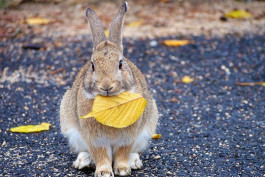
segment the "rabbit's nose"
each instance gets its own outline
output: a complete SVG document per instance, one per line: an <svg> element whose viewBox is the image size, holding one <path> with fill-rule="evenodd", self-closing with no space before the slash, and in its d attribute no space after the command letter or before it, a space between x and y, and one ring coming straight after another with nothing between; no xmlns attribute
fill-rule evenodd
<svg viewBox="0 0 265 177"><path fill-rule="evenodd" d="M100 90L108 92L113 89L113 86L108 86L110 87L104 87L106 88L100 87L99 88Z"/></svg>

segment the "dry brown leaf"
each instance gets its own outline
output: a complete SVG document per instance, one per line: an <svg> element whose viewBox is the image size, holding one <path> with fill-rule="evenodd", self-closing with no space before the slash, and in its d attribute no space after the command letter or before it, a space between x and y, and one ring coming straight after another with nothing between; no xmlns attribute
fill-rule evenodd
<svg viewBox="0 0 265 177"><path fill-rule="evenodd" d="M247 83L249 82L236 82L236 85L241 86L257 86L255 85L265 86L265 82L253 82Z"/></svg>
<svg viewBox="0 0 265 177"><path fill-rule="evenodd" d="M56 70L50 72L51 75L55 75L61 72L63 72L63 76L64 74L65 76L66 72L65 68L60 68Z"/></svg>
<svg viewBox="0 0 265 177"><path fill-rule="evenodd" d="M183 93L185 93L183 91L179 89L175 89L174 92L182 94Z"/></svg>
<svg viewBox="0 0 265 177"><path fill-rule="evenodd" d="M160 2L164 3L168 3L172 0L159 0Z"/></svg>
<svg viewBox="0 0 265 177"><path fill-rule="evenodd" d="M180 103L180 100L179 100L174 97L170 99L167 101L174 103Z"/></svg>

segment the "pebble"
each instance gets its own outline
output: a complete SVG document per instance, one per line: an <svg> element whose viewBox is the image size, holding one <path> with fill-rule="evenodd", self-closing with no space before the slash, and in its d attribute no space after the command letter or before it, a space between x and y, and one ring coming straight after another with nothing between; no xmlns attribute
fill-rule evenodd
<svg viewBox="0 0 265 177"><path fill-rule="evenodd" d="M158 42L154 40L150 41L149 45L152 47L156 47L158 44Z"/></svg>
<svg viewBox="0 0 265 177"><path fill-rule="evenodd" d="M161 157L162 156L158 155L153 158L155 159L161 159Z"/></svg>

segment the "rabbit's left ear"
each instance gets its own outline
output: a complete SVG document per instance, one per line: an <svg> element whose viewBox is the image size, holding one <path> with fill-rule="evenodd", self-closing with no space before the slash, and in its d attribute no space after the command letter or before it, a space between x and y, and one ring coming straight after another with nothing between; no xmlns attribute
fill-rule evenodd
<svg viewBox="0 0 265 177"><path fill-rule="evenodd" d="M122 37L123 25L124 21L124 17L127 11L128 7L128 5L126 1L125 3L121 5L119 10L118 12L112 21L109 32L109 41L112 42L118 46L121 52L123 52Z"/></svg>
<svg viewBox="0 0 265 177"><path fill-rule="evenodd" d="M87 7L86 13L86 17L89 23L92 34L93 42L93 50L102 42L107 40L106 36L105 35L103 26L95 12L92 9L88 8Z"/></svg>

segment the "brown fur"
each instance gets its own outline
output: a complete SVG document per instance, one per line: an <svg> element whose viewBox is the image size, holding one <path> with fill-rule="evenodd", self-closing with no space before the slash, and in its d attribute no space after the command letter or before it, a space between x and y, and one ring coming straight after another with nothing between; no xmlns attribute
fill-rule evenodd
<svg viewBox="0 0 265 177"><path fill-rule="evenodd" d="M96 165L96 171L95 176L104 176L101 174L108 174L110 177L112 173L112 155L109 154L109 149L114 155L114 164L115 174L126 175L130 173L130 168L128 164L128 160L131 152L139 153L140 149L140 144L135 143L143 130L146 130L148 136L151 137L156 128L158 118L158 114L156 104L149 91L144 77L141 72L133 63L123 56L122 52L117 44L107 41L101 41L94 49L92 60L95 67L95 71L92 70L92 63L89 61L83 66L77 75L72 87L68 89L63 98L60 107L60 119L61 131L66 136L70 138L69 131L74 129L78 131L87 146L87 150L86 151L90 153ZM101 88L112 88L108 94L111 95L116 95L123 91L128 91L134 88L135 93L138 93L144 96L147 101L147 106L142 116L133 124L125 128L119 129L106 126L98 122L94 118L82 119L78 118L87 114L91 111L94 99L89 99L85 93L107 94ZM111 142L117 142L118 144L104 145L97 143L101 137L103 140L107 140ZM119 60L123 58L123 66L121 70L119 70Z"/></svg>
<svg viewBox="0 0 265 177"><path fill-rule="evenodd" d="M120 172L118 171L120 170L127 171L127 173L130 173L131 170L128 162L129 160L130 154L132 150L132 144L125 146L123 146L117 149L116 153L115 151L114 160L115 158L114 164L114 168L115 174Z"/></svg>

